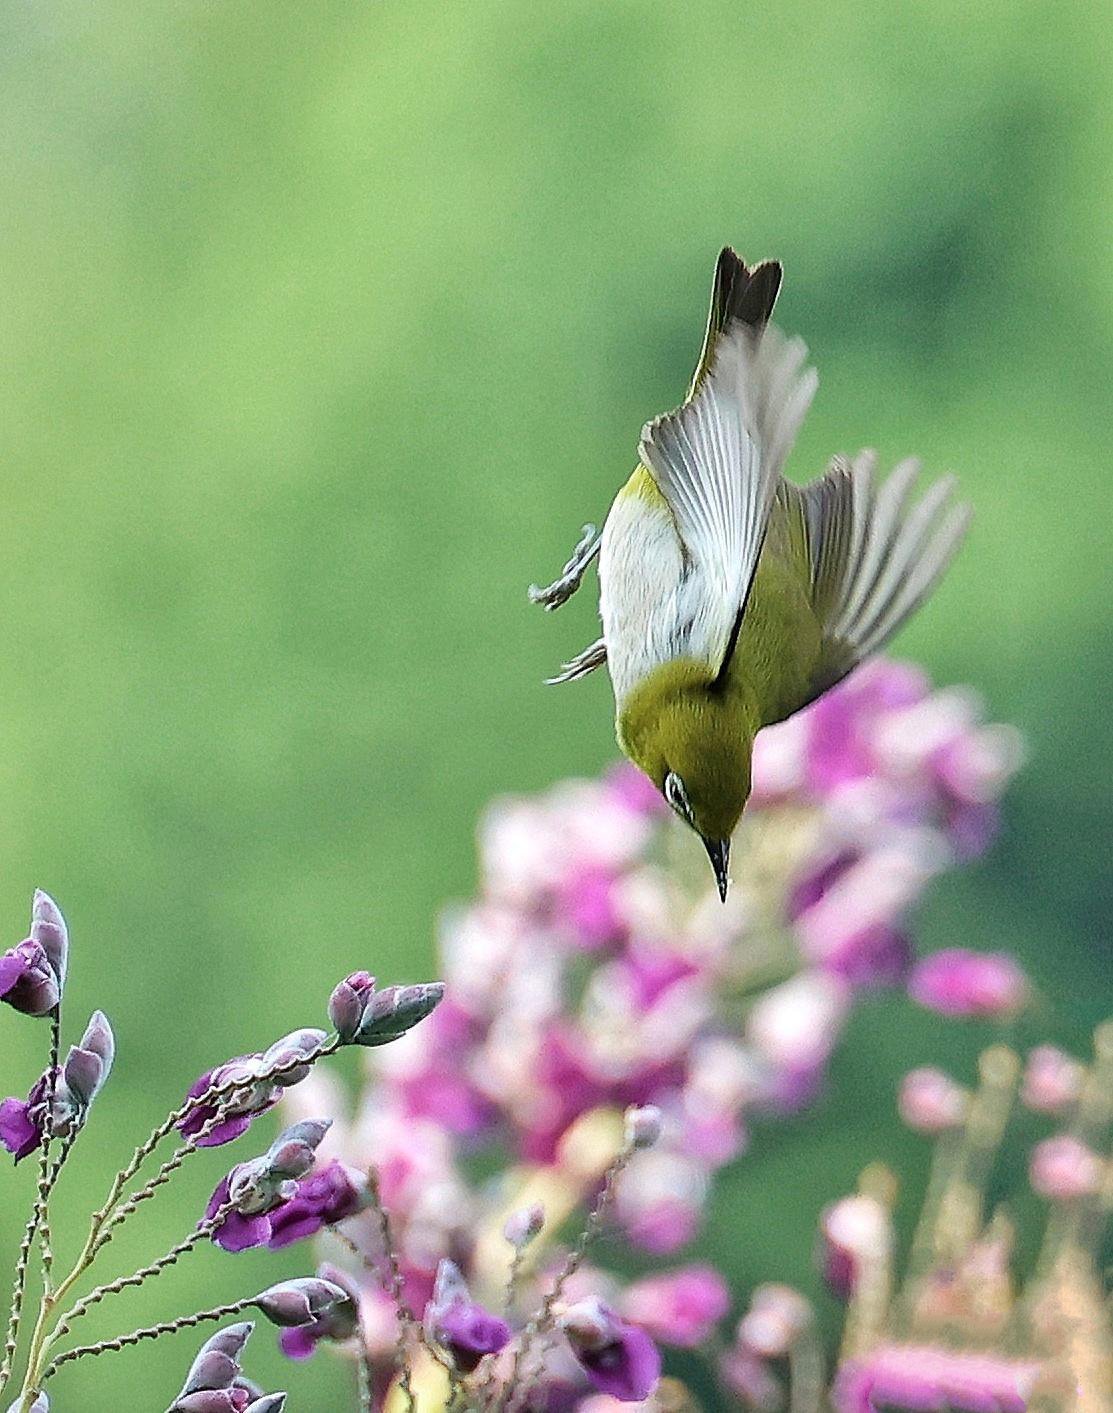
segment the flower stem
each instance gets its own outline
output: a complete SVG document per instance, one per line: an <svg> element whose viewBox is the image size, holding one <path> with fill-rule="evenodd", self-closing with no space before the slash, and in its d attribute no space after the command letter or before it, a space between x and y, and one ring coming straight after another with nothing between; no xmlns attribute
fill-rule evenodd
<svg viewBox="0 0 1113 1413"><path fill-rule="evenodd" d="M604 1220L613 1202L618 1180L635 1152L635 1146L627 1140L606 1171L601 1189L583 1230L568 1256L552 1287L544 1297L537 1312L526 1326L516 1348L510 1374L501 1398L496 1406L496 1413L518 1413L531 1389L539 1369L526 1365L526 1358L530 1345L552 1326L554 1309L570 1279L577 1273L590 1247L601 1232Z"/></svg>
<svg viewBox="0 0 1113 1413"><path fill-rule="evenodd" d="M117 1351L137 1344L146 1339L153 1339L207 1322L220 1320L241 1313L255 1305L255 1296L210 1308L191 1315L137 1329L124 1335L73 1348L57 1356L41 1371L40 1384L52 1377L62 1366L79 1358Z"/></svg>
<svg viewBox="0 0 1113 1413"><path fill-rule="evenodd" d="M394 1303L397 1322L395 1358L400 1388L404 1396L406 1413L416 1413L416 1399L411 1379L409 1354L411 1333L415 1325L414 1316L404 1297L404 1283L397 1251L394 1244L389 1215L382 1202L377 1170L372 1167L368 1171L368 1183L372 1209L376 1215L387 1270L382 1277L384 1288Z"/></svg>
<svg viewBox="0 0 1113 1413"><path fill-rule="evenodd" d="M179 1258L193 1249L219 1227L233 1209L233 1204L225 1203L212 1216L198 1223L194 1230L157 1260L139 1269L132 1274L98 1286L83 1297L61 1316L47 1343L48 1346L70 1332L73 1323L106 1297L132 1287L137 1287L176 1263Z"/></svg>
<svg viewBox="0 0 1113 1413"><path fill-rule="evenodd" d="M31 1252L37 1235L43 1227L49 1195L68 1150L64 1149L57 1163L51 1166L49 1154L52 1132L61 1036L61 1001L50 1012L50 1036L46 1100L46 1116L40 1153L35 1202L23 1234L17 1258L3 1356L0 1366L0 1394L10 1381L17 1351L25 1290ZM44 1302L48 1297L51 1260L48 1230L42 1248L44 1284ZM40 1308L40 1324L43 1317Z"/></svg>

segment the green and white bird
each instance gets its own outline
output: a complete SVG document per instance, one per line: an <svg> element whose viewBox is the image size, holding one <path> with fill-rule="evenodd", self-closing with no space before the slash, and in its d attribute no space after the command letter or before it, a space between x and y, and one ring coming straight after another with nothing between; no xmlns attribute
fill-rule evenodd
<svg viewBox="0 0 1113 1413"><path fill-rule="evenodd" d="M555 610L575 592L597 555L603 636L566 665L553 682L574 681L606 663L614 688L618 745L663 794L669 805L704 841L721 897L727 896L730 839L750 792L752 748L757 731L807 706L887 642L936 585L960 543L969 518L969 507L953 502L954 478L939 479L913 504L919 462L903 460L879 486L875 481L875 454L834 458L821 478L801 488L785 480L781 471L817 386L804 343L769 324L783 274L779 262L767 261L750 268L728 247L717 261L704 344L687 397L678 409L647 423L640 438L640 463L611 506L601 535L590 525L556 583L529 591L533 601Z"/></svg>

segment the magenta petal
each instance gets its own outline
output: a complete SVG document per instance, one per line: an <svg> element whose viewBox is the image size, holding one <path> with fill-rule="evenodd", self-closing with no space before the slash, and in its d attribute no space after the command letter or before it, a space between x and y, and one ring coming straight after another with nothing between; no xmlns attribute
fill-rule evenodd
<svg viewBox="0 0 1113 1413"><path fill-rule="evenodd" d="M270 1219L264 1215L247 1217L234 1212L226 1217L213 1236L213 1242L228 1252L234 1253L266 1244L271 1234Z"/></svg>
<svg viewBox="0 0 1113 1413"><path fill-rule="evenodd" d="M40 1146L42 1134L30 1117L30 1104L12 1097L5 1099L0 1105L0 1144L13 1154L17 1163Z"/></svg>
<svg viewBox="0 0 1113 1413"><path fill-rule="evenodd" d="M298 1327L281 1329L279 1336L279 1344L283 1353L292 1360L303 1360L312 1356L315 1351L317 1342L312 1332L316 1325L309 1325Z"/></svg>
<svg viewBox="0 0 1113 1413"><path fill-rule="evenodd" d="M9 951L0 956L0 998L11 990L24 973L24 963L16 952Z"/></svg>
<svg viewBox="0 0 1113 1413"><path fill-rule="evenodd" d="M597 1350L575 1352L591 1383L596 1389L624 1402L636 1402L646 1399L657 1384L661 1370L660 1354L650 1337L642 1330L634 1326L624 1326L618 1340Z"/></svg>

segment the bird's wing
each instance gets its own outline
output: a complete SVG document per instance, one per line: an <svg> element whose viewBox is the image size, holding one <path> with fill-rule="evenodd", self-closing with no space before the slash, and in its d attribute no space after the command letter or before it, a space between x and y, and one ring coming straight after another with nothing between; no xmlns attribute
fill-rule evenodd
<svg viewBox="0 0 1113 1413"><path fill-rule="evenodd" d="M812 603L822 631L821 653L806 704L842 679L865 657L883 647L935 587L959 547L970 518L970 506L953 500L955 478L948 476L935 481L913 506L911 493L921 466L913 458L900 463L879 487L875 482L876 455L866 450L851 461L836 456L823 477L801 489L784 484L783 493L796 503L805 525L812 576Z"/></svg>
<svg viewBox="0 0 1113 1413"><path fill-rule="evenodd" d="M737 320L719 337L709 366L692 398L677 410L647 424L641 438L641 456L672 515L683 548L686 574L672 627L673 655L684 654L706 662L717 677L725 668L733 650L785 459L816 388L815 370L805 366L807 352L802 340L787 338L772 326L760 332Z"/></svg>

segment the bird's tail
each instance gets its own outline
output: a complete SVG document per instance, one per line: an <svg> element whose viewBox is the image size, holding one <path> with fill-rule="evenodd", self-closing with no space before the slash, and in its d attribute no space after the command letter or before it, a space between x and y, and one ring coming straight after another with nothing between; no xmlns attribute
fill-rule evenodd
<svg viewBox="0 0 1113 1413"><path fill-rule="evenodd" d="M711 362L720 336L734 323L740 323L760 334L770 319L778 294L782 277L782 267L778 261L763 261L750 268L731 247L723 247L716 264L704 342L688 394L689 398L694 394Z"/></svg>

